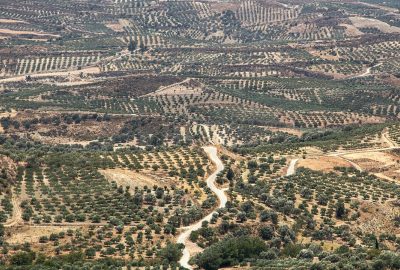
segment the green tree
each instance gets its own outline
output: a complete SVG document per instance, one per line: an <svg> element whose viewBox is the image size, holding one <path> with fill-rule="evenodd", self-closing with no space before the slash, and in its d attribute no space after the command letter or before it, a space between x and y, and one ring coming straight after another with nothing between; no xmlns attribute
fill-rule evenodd
<svg viewBox="0 0 400 270"><path fill-rule="evenodd" d="M172 262L177 262L182 256L183 255L182 251L185 245L179 244L168 243L164 248L160 250L159 255L159 256L165 260L166 260L171 263Z"/></svg>

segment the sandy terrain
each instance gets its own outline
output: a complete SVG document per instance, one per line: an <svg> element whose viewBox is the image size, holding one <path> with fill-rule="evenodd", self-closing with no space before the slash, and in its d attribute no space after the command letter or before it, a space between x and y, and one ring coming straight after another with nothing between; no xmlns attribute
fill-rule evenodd
<svg viewBox="0 0 400 270"><path fill-rule="evenodd" d="M347 154L342 156L359 164L359 165L365 169L377 168L381 168L383 166L387 166L396 165L396 160L400 159L386 152L368 152L366 153L361 153Z"/></svg>
<svg viewBox="0 0 400 270"><path fill-rule="evenodd" d="M201 83L193 79L189 78L181 82L166 86L161 87L156 91L152 93L146 95L146 96L163 95L182 95L199 94L203 93L203 91L204 85Z"/></svg>
<svg viewBox="0 0 400 270"><path fill-rule="evenodd" d="M37 131L29 137L35 141L39 141L43 143L50 144L56 144L75 145L79 145L86 146L95 141L96 140L76 140L72 138L57 136L58 137L44 136L40 135Z"/></svg>
<svg viewBox="0 0 400 270"><path fill-rule="evenodd" d="M271 131L274 132L283 132L300 137L301 136L302 136L304 132L299 129L289 128L282 128L270 127L266 127L266 129Z"/></svg>
<svg viewBox="0 0 400 270"><path fill-rule="evenodd" d="M26 24L27 22L21 20L5 19L0 19L0 23L7 23L11 24L15 23L15 24L19 23L23 23Z"/></svg>
<svg viewBox="0 0 400 270"><path fill-rule="evenodd" d="M107 23L109 24L105 24L105 26L116 32L124 32L123 26L119 23Z"/></svg>
<svg viewBox="0 0 400 270"><path fill-rule="evenodd" d="M357 28L368 28L366 27L376 28L385 33L400 33L400 28L392 26L384 22L374 19L355 16L357 17L349 17L353 25Z"/></svg>
<svg viewBox="0 0 400 270"><path fill-rule="evenodd" d="M346 33L347 35L352 37L355 36L359 36L365 34L358 29L358 28L353 25L347 24L340 24L340 26L342 26L346 28Z"/></svg>
<svg viewBox="0 0 400 270"><path fill-rule="evenodd" d="M363 202L360 206L361 211L359 220L360 226L357 226L365 233L371 233L378 234L382 232L394 234L400 234L400 229L395 227L392 219L400 214L398 208L394 206L389 202L385 204L374 203L370 202Z"/></svg>
<svg viewBox="0 0 400 270"><path fill-rule="evenodd" d="M30 75L33 80L36 78L50 77L59 76L63 76L80 75L81 73L86 74L96 74L100 73L100 68L96 67L87 67L89 68L84 68L80 70L60 71L54 72L50 72L34 74L30 74ZM4 83L13 82L24 81L26 78L25 74L24 76L17 76L4 79L0 79L0 83Z"/></svg>
<svg viewBox="0 0 400 270"><path fill-rule="evenodd" d="M143 174L135 172L131 170L127 169L115 168L117 169L108 169L99 171L106 179L110 181L114 181L120 186L129 186L131 191L136 187L142 187L146 186L151 187L155 185L162 186L168 185L168 182L163 180L159 178L153 178L153 176Z"/></svg>
<svg viewBox="0 0 400 270"><path fill-rule="evenodd" d="M380 9L388 12L395 13L399 13L399 9L398 11L397 9L386 6L373 4L369 3L367 3L360 1L361 2L357 2L357 3L367 6Z"/></svg>
<svg viewBox="0 0 400 270"><path fill-rule="evenodd" d="M20 206L21 201L17 196L13 195L12 199L13 211L12 216L8 219L6 223L4 223L4 227L12 227L23 223L22 214L22 210Z"/></svg>
<svg viewBox="0 0 400 270"><path fill-rule="evenodd" d="M0 35L27 35L42 36L59 37L59 35L56 35L48 33L44 33L29 31L24 31L8 29L3 28L1 29L0 30Z"/></svg>
<svg viewBox="0 0 400 270"><path fill-rule="evenodd" d="M299 167L304 167L309 169L318 171L329 172L334 171L334 167L350 167L351 165L346 161L340 158L336 157L328 157L325 156L321 157L307 157L309 158L299 160L298 168Z"/></svg>
<svg viewBox="0 0 400 270"><path fill-rule="evenodd" d="M240 6L240 2L211 2L211 10L215 11L216 12L222 12L226 10L235 10L239 8Z"/></svg>
<svg viewBox="0 0 400 270"><path fill-rule="evenodd" d="M289 164L289 166L286 173L286 176L290 176L295 174L296 170L296 164L298 163L299 159L292 159Z"/></svg>
<svg viewBox="0 0 400 270"><path fill-rule="evenodd" d="M21 228L20 228L11 234L9 238L7 238L7 242L11 244L22 244L26 242L31 243L39 243L39 238L42 236L48 236L53 233L56 233L65 232L75 226L63 226L65 227L57 226L25 226Z"/></svg>

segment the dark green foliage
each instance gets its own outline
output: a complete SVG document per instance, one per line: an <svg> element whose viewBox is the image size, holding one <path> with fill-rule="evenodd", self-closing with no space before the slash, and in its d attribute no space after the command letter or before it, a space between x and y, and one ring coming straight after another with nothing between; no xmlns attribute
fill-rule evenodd
<svg viewBox="0 0 400 270"><path fill-rule="evenodd" d="M267 250L267 246L261 239L253 237L247 236L243 236L235 238L228 238L221 241L215 244L204 250L204 252L197 256L195 259L196 264L201 267L207 270L216 270L222 267L226 267L236 265L241 262L247 259L253 258L262 252Z"/></svg>
<svg viewBox="0 0 400 270"><path fill-rule="evenodd" d="M183 245L179 244L168 243L166 247L165 247L160 251L159 256L170 263L179 261L179 260L182 256L182 250L184 247Z"/></svg>

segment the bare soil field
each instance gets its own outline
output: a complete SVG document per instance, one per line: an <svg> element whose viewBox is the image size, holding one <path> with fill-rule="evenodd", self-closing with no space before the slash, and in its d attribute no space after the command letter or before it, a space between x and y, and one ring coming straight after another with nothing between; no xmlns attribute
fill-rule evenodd
<svg viewBox="0 0 400 270"><path fill-rule="evenodd" d="M7 19L0 19L0 23L6 23L11 24L16 23L14 24L22 23L26 24L27 22L21 20Z"/></svg>
<svg viewBox="0 0 400 270"><path fill-rule="evenodd" d="M153 174L148 174L138 173L131 170L126 169L116 168L117 169L112 169L100 170L100 172L107 180L116 182L118 186L122 186L124 187L129 186L131 191L136 187L145 187L143 186L152 187L155 185L169 186L169 182L165 181L162 179L158 178Z"/></svg>
<svg viewBox="0 0 400 270"><path fill-rule="evenodd" d="M38 243L41 236L47 236L53 233L65 232L69 229L73 228L74 229L80 228L80 226L76 226L70 225L72 226L30 226L16 227L11 229L8 237L6 238L9 243L16 244L22 244L26 242L33 244Z"/></svg>
<svg viewBox="0 0 400 270"><path fill-rule="evenodd" d="M313 170L328 172L334 171L335 166L336 167L352 167L349 163L342 159L337 157L332 157L323 156L319 157L308 157L305 159L300 159L298 165L298 167L302 167L307 168Z"/></svg>
<svg viewBox="0 0 400 270"><path fill-rule="evenodd" d="M359 221L360 226L359 227L362 231L368 233L372 233L385 232L395 234L395 235L400 233L400 229L394 226L393 221L394 217L399 215L398 207L393 206L391 202L384 204L369 202L363 202L360 206L361 211L360 212L361 215Z"/></svg>
<svg viewBox="0 0 400 270"><path fill-rule="evenodd" d="M36 78L57 77L63 77L67 76L68 77L74 75L96 74L100 73L100 68L98 67L89 67L79 70L57 71L55 72L38 73L32 74L30 75L32 80L35 80ZM1 83L20 82L26 80L26 76L15 76L9 78L1 79L0 82Z"/></svg>
<svg viewBox="0 0 400 270"><path fill-rule="evenodd" d="M203 91L204 85L197 81L189 78L181 82L176 83L166 86L161 86L159 89L152 93L148 94L148 95L152 96L161 95L186 95L195 94L199 95L199 94L203 93Z"/></svg>
<svg viewBox="0 0 400 270"><path fill-rule="evenodd" d="M385 33L400 33L400 28L398 27L392 26L386 23L376 19L367 18L363 17L357 17L359 16L355 17L351 17L349 18L354 26L359 29L360 28L368 28L366 27L376 28Z"/></svg>
<svg viewBox="0 0 400 270"><path fill-rule="evenodd" d="M343 24L339 25L342 26L346 28L346 34L349 36L359 36L363 35L363 31L362 33L358 28L353 25L347 24Z"/></svg>
<svg viewBox="0 0 400 270"><path fill-rule="evenodd" d="M105 24L105 26L111 29L116 32L124 32L124 30L123 25L122 25L119 23L109 23Z"/></svg>
<svg viewBox="0 0 400 270"><path fill-rule="evenodd" d="M357 163L359 165L365 170L369 171L382 169L384 167L396 166L398 160L399 162L400 158L393 155L387 152L367 152L365 153L361 153L347 154L343 156L345 158Z"/></svg>
<svg viewBox="0 0 400 270"><path fill-rule="evenodd" d="M0 31L0 35L31 35L39 37L45 37L43 36L54 37L59 37L59 35L52 34L48 33L44 33L31 31L21 31L9 29L1 28Z"/></svg>

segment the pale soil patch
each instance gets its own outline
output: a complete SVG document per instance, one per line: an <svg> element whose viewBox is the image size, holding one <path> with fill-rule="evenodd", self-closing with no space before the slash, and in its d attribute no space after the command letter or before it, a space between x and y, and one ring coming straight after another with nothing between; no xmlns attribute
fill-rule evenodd
<svg viewBox="0 0 400 270"><path fill-rule="evenodd" d="M306 152L307 155L311 155L316 156L322 155L325 153L322 150L316 147L305 147L298 149L302 152Z"/></svg>
<svg viewBox="0 0 400 270"><path fill-rule="evenodd" d="M385 152L380 152L376 151L378 152L365 152L349 154L344 155L343 157L350 160L355 161L362 167L365 169L381 168L383 166L393 166L397 164L398 157L394 156L389 153Z"/></svg>
<svg viewBox="0 0 400 270"><path fill-rule="evenodd" d="M306 31L307 29L307 25L304 23L300 23L295 26L291 27L288 32L289 33L302 33Z"/></svg>
<svg viewBox="0 0 400 270"><path fill-rule="evenodd" d="M349 17L353 25L357 28L364 28L369 27L378 29L383 32L386 33L400 33L400 28L398 27L392 26L387 23L380 21L380 20L362 17L357 16L355 17Z"/></svg>
<svg viewBox="0 0 400 270"><path fill-rule="evenodd" d="M192 79L189 78L181 82L166 86L163 86L154 92L146 95L146 96L165 95L186 95L195 94L199 95L199 94L203 93L204 85L196 80Z"/></svg>
<svg viewBox="0 0 400 270"><path fill-rule="evenodd" d="M386 83L387 83L396 87L400 87L400 79L393 75L389 75L386 77L381 79Z"/></svg>
<svg viewBox="0 0 400 270"><path fill-rule="evenodd" d="M329 54L327 50L322 51L311 49L307 49L307 50L311 55L319 57L326 60L334 61L338 61L340 58L340 56L338 52L336 55Z"/></svg>
<svg viewBox="0 0 400 270"><path fill-rule="evenodd" d="M57 137L43 136L36 132L37 133L32 134L31 137L33 140L42 142L48 144L56 144L75 145L79 145L86 146L90 144L94 140L79 141L81 140L75 140L71 138L65 137Z"/></svg>
<svg viewBox="0 0 400 270"><path fill-rule="evenodd" d="M100 68L98 67L88 67L80 70L70 70L66 71L50 72L44 73L30 74L30 75L33 80L37 78L49 77L62 76L67 76L85 74L97 74L101 72ZM23 81L26 79L26 76L14 76L16 77L12 77L0 80L0 83L14 82Z"/></svg>
<svg viewBox="0 0 400 270"><path fill-rule="evenodd" d="M344 155L343 158L347 159L361 169L372 173L379 178L391 181L395 181L399 178L400 158L397 156L388 152L362 152L360 153L356 153Z"/></svg>
<svg viewBox="0 0 400 270"><path fill-rule="evenodd" d="M31 31L24 31L16 30L6 29L2 28L1 30L0 28L0 35L27 35L44 36L59 37L59 35L56 35L48 33L43 33Z"/></svg>
<svg viewBox="0 0 400 270"><path fill-rule="evenodd" d="M180 134L182 137L184 142L185 140L186 142L186 127L185 126L181 126L180 129Z"/></svg>
<svg viewBox="0 0 400 270"><path fill-rule="evenodd" d="M282 128L270 127L266 127L266 129L271 131L274 132L283 132L300 137L301 136L305 133L299 129L287 128Z"/></svg>
<svg viewBox="0 0 400 270"><path fill-rule="evenodd" d="M14 24L21 23L27 24L27 22L21 20L5 19L0 19L0 23L7 23L11 24L16 23Z"/></svg>
<svg viewBox="0 0 400 270"><path fill-rule="evenodd" d="M397 8L392 8L387 6L379 5L369 3L361 2L357 2L357 3L367 6L377 8L388 12L395 13L399 13L399 10L395 9Z"/></svg>
<svg viewBox="0 0 400 270"><path fill-rule="evenodd" d="M379 203L367 202L363 201L360 206L360 217L357 222L359 226L356 228L361 230L365 233L371 233L378 234L381 232L392 234L400 234L400 229L395 227L394 224L393 219L400 214L398 207L396 207L390 202L383 204Z"/></svg>
<svg viewBox="0 0 400 270"><path fill-rule="evenodd" d="M53 233L56 233L65 232L69 229L71 229L71 227L76 228L75 226L37 226L39 227L31 226L24 226L21 228L15 229L6 240L8 243L13 244L22 244L26 242L33 243L39 243L39 238L42 236L48 236Z"/></svg>
<svg viewBox="0 0 400 270"><path fill-rule="evenodd" d="M12 197L12 201L13 209L12 215L7 221L4 225L4 227L12 227L23 223L22 214L22 210L20 206L20 205L22 201L18 196L13 195Z"/></svg>
<svg viewBox="0 0 400 270"><path fill-rule="evenodd" d="M321 157L311 157L304 159L300 159L298 165L298 167L302 167L318 171L329 172L334 171L335 166L336 167L351 167L351 165L346 161L340 158L336 157L330 157L325 156Z"/></svg>
<svg viewBox="0 0 400 270"><path fill-rule="evenodd" d="M107 180L116 182L118 186L125 186L123 187L129 186L131 191L136 187L145 187L143 186L152 187L155 185L162 186L170 184L164 179L157 177L157 180L155 177L145 174L135 172L128 169L118 168L114 169L98 170Z"/></svg>
<svg viewBox="0 0 400 270"><path fill-rule="evenodd" d="M124 32L123 26L119 23L108 23L106 24L105 25L105 26L116 32Z"/></svg>
<svg viewBox="0 0 400 270"><path fill-rule="evenodd" d="M17 111L13 109L12 108L11 112L4 112L0 113L0 118L11 117L15 117L17 115Z"/></svg>
<svg viewBox="0 0 400 270"><path fill-rule="evenodd" d="M62 82L47 82L50 84L60 86L74 86L85 85L92 84L96 83L96 81L88 80L84 80L82 81L78 81ZM44 83L46 83L45 81Z"/></svg>
<svg viewBox="0 0 400 270"><path fill-rule="evenodd" d="M345 27L346 28L345 32L346 30L346 35L353 37L356 36L360 36L364 34L364 33L359 30L358 28L353 25L347 24L340 24L339 26Z"/></svg>
<svg viewBox="0 0 400 270"><path fill-rule="evenodd" d="M236 2L212 2L210 3L211 7L211 11L212 10L216 12L222 12L226 10L233 10L231 11L237 10L240 6L240 1Z"/></svg>
<svg viewBox="0 0 400 270"><path fill-rule="evenodd" d="M390 136L388 128L384 128L386 129L382 132L381 139L383 143L388 145L388 147L396 147L398 146L396 142L392 141L390 138Z"/></svg>
<svg viewBox="0 0 400 270"><path fill-rule="evenodd" d="M14 160L7 156L0 156L0 168L2 168L6 169L7 176L14 181L16 177L17 172L17 165L18 165Z"/></svg>

